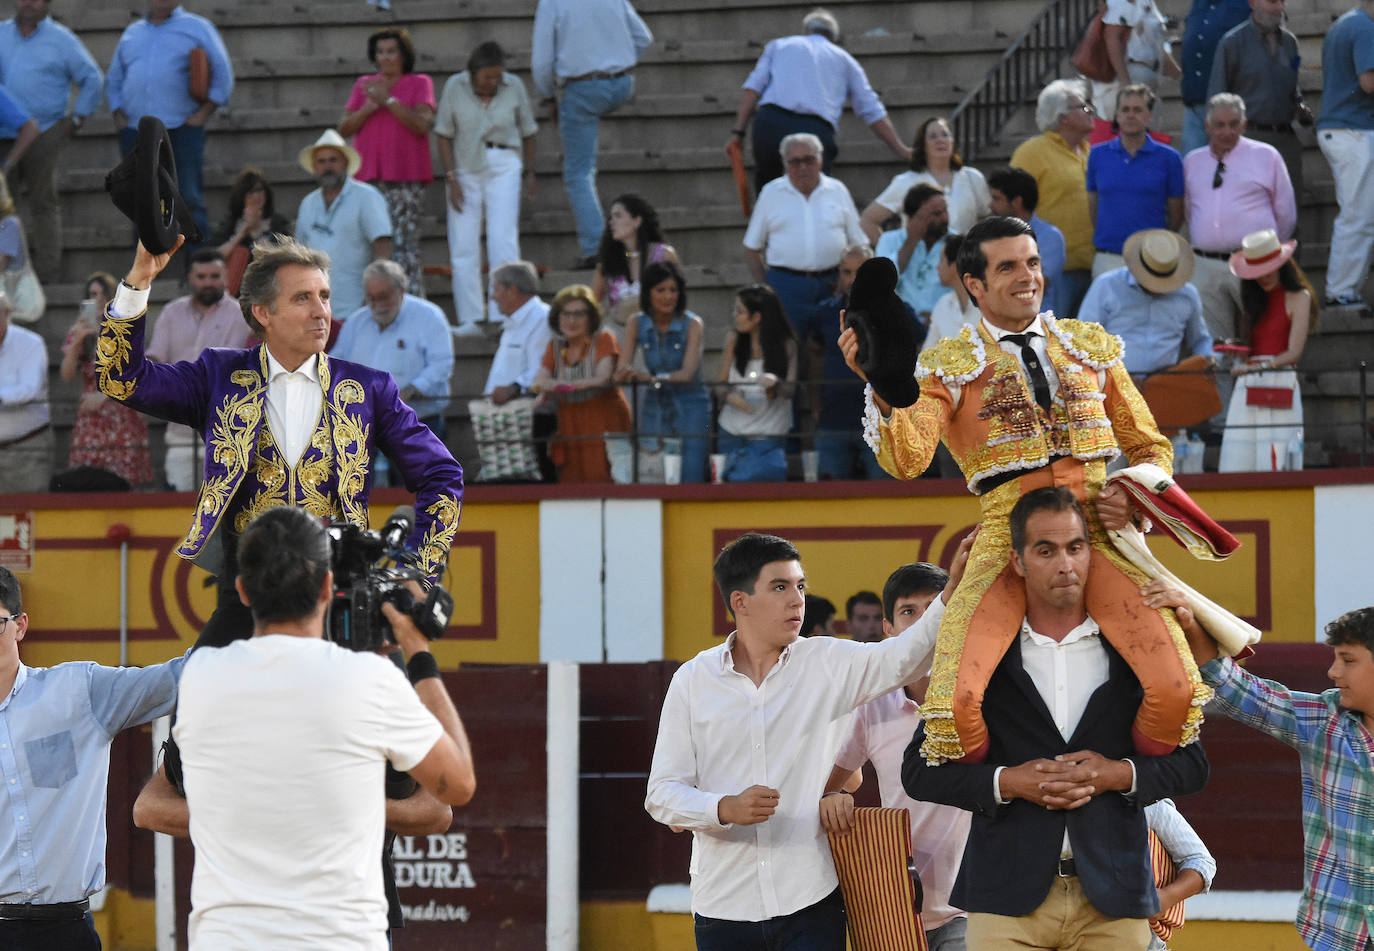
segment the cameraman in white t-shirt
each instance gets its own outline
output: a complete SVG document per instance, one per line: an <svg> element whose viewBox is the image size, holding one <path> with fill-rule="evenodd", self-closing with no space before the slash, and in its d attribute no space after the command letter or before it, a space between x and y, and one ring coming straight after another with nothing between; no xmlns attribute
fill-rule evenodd
<svg viewBox="0 0 1374 951"><path fill-rule="evenodd" d="M333 590L329 540L319 520L300 509L284 506L268 510L251 523L239 540L237 590L255 617L254 637L220 648L195 651L184 669L174 736L181 751L191 836L196 849L189 934L193 951L329 948L380 951L386 948L387 911L379 862L385 814L383 779L387 759L448 805L464 805L476 790L472 761L463 725L444 687L426 641L408 617L387 604L382 609L407 657L414 688L396 666L377 654L350 651L323 639L324 615Z"/></svg>

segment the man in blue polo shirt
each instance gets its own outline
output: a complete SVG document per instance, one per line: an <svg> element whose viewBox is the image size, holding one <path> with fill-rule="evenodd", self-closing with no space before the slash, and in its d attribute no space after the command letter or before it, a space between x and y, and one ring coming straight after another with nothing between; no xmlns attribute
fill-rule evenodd
<svg viewBox="0 0 1374 951"><path fill-rule="evenodd" d="M1090 216L1094 223L1094 248L1093 278L1123 265L1122 248L1127 238L1138 231L1162 228L1177 232L1184 218L1184 187L1182 159L1176 150L1151 139L1147 132L1153 116L1154 94L1147 86L1137 84L1125 87L1118 93L1116 119L1120 137L1094 146L1088 160L1086 179Z"/></svg>

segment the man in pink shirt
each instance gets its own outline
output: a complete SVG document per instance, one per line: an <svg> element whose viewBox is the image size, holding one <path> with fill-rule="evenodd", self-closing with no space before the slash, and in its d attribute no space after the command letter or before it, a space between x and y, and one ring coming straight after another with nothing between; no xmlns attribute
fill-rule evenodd
<svg viewBox="0 0 1374 951"><path fill-rule="evenodd" d="M146 353L148 359L162 363L193 361L208 347L240 348L247 346L251 336L237 300L226 293L224 256L215 247L203 247L192 253L188 278L191 294L172 300L164 306L156 322ZM193 491L197 485L197 474L203 470L203 440L189 427L168 423L165 435L166 454L164 466L166 483L175 491Z"/></svg>
<svg viewBox="0 0 1374 951"><path fill-rule="evenodd" d="M1247 234L1270 228L1284 241L1292 237L1298 220L1292 184L1280 153L1271 145L1245 137L1246 109L1244 100L1234 93L1217 93L1208 101L1205 124L1209 145L1189 152L1183 161L1187 219L1197 261L1192 280L1202 299L1205 321L1214 338L1225 339L1236 337L1235 319L1241 308L1240 281L1229 271L1228 260Z"/></svg>
<svg viewBox="0 0 1374 951"><path fill-rule="evenodd" d="M884 807L905 808L911 813L912 852L923 889L922 921L930 951L965 951L966 913L950 905L950 892L958 870L970 824L970 813L954 807L912 800L904 791L901 779L902 757L920 721L919 705L924 699L928 675L860 706L853 715L849 735L838 755L820 803L821 822L827 831L845 834L853 830L854 800L850 792L858 787L858 771L865 762L873 762ZM918 621L945 586L949 575L930 563L913 563L898 568L888 579L883 590L883 635L891 639Z"/></svg>

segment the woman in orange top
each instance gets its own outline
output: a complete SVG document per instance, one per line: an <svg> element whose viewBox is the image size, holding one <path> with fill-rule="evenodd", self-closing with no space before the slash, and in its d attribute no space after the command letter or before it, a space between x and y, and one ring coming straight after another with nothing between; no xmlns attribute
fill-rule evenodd
<svg viewBox="0 0 1374 951"><path fill-rule="evenodd" d="M555 297L547 318L554 333L532 387L544 401L553 400L557 403L558 430L550 452L559 469L559 482L611 482L605 434L627 434L632 426L629 406L620 390L610 384L619 352L614 334L602 327L602 314L592 289L583 284L565 287Z"/></svg>

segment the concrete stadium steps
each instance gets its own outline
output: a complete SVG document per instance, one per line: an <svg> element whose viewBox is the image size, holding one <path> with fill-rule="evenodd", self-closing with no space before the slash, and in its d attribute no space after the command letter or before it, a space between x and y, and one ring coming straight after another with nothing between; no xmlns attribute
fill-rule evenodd
<svg viewBox="0 0 1374 951"><path fill-rule="evenodd" d="M642 193L658 208L667 235L686 263L692 308L707 321L707 374L713 371L735 288L749 280L739 252L745 221L721 150L737 108L740 86L768 39L796 32L811 4L771 0L634 0L656 37L636 72L636 97L602 124L598 187L605 202L624 190ZM295 162L296 153L339 119L352 82L366 67L365 38L381 24L404 24L417 40L418 69L433 76L437 92L479 42L494 38L507 49L512 69L527 82L534 0L399 0L397 11L379 11L360 1L191 0L189 8L216 22L236 64L234 100L210 122L206 154L206 201L212 223L223 214L232 178L247 164L261 168L274 184L279 211L292 218L301 197L315 186ZM827 4L843 25L845 46L860 60L904 139L929 115L948 115L1040 8L992 0L925 0L897 5L886 0L840 0ZM100 112L68 147L61 172L67 241L63 282L49 287L50 312L43 322L54 370L87 273L96 268L121 272L127 266L131 229L107 201L102 178L118 157L109 112ZM546 108L538 107L541 128L535 149L538 195L521 220L523 255L550 269L541 284L547 296L569 283L590 282L592 272L565 270L575 253L572 219L561 182L561 145ZM837 135L842 149L836 169L862 209L901 168L901 163L848 111ZM1309 190L1302 207L1303 263L1320 289L1335 204L1329 169L1316 148L1304 155ZM90 0L57 11L106 67L123 27L137 15L126 0ZM1344 0L1289 0L1290 27L1300 36L1304 88L1315 107L1320 98L1320 44L1326 28L1349 4ZM1374 321L1351 315L1324 324L1311 343L1313 366L1373 349ZM488 339L460 338L453 392L480 390L496 344ZM1343 375L1305 386L1309 417L1348 416L1354 390ZM437 184L426 191L423 222L425 264L447 264L443 195ZM984 171L1004 163L1017 142L1034 133L1033 91L996 146L973 162ZM1175 133L1182 125L1177 82L1165 80L1158 125ZM432 274L426 281L432 300L450 308L448 281ZM1161 0L1166 13L1182 19L1189 0ZM155 299L167 299L182 292L164 281ZM53 395L70 390L53 375Z"/></svg>

